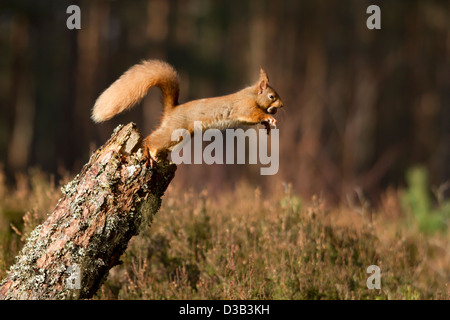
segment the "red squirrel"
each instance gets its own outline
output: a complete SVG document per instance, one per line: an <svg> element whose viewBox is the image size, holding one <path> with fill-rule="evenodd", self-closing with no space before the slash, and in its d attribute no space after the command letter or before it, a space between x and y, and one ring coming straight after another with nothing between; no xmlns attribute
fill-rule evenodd
<svg viewBox="0 0 450 320"><path fill-rule="evenodd" d="M173 67L165 62L157 60L147 60L133 66L127 71L99 96L95 103L92 113L92 119L96 122L106 121L125 110L129 109L142 100L151 87L160 87L162 94L162 101L164 108L161 124L149 135L143 140L144 155L150 156L155 160L164 158L181 140L171 141L172 132L177 129L187 129L192 136L194 132L194 121L201 121L203 130L213 128L221 130L229 128L235 128L241 125L247 125L264 124L269 134L271 126L276 126L276 119L270 114L275 114L279 108L283 107L283 103L275 90L269 86L269 80L265 71L261 69L258 81L253 85L231 94L223 96L195 100L182 104L178 104L179 90L179 82L177 73Z"/></svg>

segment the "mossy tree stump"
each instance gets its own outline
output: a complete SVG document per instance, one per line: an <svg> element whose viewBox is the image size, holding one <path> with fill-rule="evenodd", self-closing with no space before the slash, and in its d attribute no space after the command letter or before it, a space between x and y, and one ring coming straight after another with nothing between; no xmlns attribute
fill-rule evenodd
<svg viewBox="0 0 450 320"><path fill-rule="evenodd" d="M175 164L149 162L144 159L140 146L142 138L134 123L123 126L119 126L106 144L95 152L79 174L62 189L63 195L56 207L45 222L37 227L31 233L15 264L11 267L7 276L0 284L0 299L84 299L92 297L106 277L110 269L119 263L119 258L125 250L131 237L138 233L140 225L149 222L160 207L161 199L167 187L174 176L176 168Z"/></svg>

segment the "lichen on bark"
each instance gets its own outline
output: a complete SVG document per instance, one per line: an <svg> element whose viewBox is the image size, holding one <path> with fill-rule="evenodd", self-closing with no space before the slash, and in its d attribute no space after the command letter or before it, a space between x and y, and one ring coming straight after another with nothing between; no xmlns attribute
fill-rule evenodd
<svg viewBox="0 0 450 320"><path fill-rule="evenodd" d="M119 263L120 256L124 252L131 237L138 234L141 224L148 224L160 206L162 196L175 173L176 165L166 162L157 163L145 160L140 147L141 137L134 123L123 126L119 126L105 145L95 152L79 174L62 189L62 197L46 221L33 230L7 276L0 284L0 299L82 299L92 297L106 277L110 269ZM67 271L75 266L79 269L79 288L73 288L67 284L73 274Z"/></svg>

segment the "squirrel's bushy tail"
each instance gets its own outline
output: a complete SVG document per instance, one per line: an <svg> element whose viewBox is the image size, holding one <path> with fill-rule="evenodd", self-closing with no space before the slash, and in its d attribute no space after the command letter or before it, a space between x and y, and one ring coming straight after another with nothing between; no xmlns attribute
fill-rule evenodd
<svg viewBox="0 0 450 320"><path fill-rule="evenodd" d="M111 118L123 111L130 108L139 102L147 93L150 88L155 86L161 88L164 108L166 110L172 108L178 104L179 86L178 76L173 67L163 61L155 60L147 60L135 65L128 70L98 97L95 103L92 113L92 119L96 122L101 122Z"/></svg>

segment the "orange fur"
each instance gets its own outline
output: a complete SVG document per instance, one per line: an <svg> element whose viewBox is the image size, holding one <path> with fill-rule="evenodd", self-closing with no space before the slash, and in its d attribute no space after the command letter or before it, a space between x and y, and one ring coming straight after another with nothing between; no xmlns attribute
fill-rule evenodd
<svg viewBox="0 0 450 320"><path fill-rule="evenodd" d="M92 119L96 122L100 122L108 120L116 115L140 102L150 88L155 86L160 88L163 94L163 102L165 109L169 109L178 104L179 85L177 72L168 64L162 61L156 60L148 60L136 65L132 67L127 71L107 89L97 99L92 112Z"/></svg>
<svg viewBox="0 0 450 320"><path fill-rule="evenodd" d="M146 94L149 88L156 86L161 89L163 97L164 113L159 127L144 139L144 145L148 150L153 158L157 158L173 148L179 141L171 141L172 132L177 129L187 129L192 135L194 130L194 121L202 121L203 129L214 128L220 129L233 128L243 125L251 125L263 123L269 131L271 125L276 125L276 120L269 114L275 114L278 108L282 107L283 103L274 89L269 86L269 81L266 73L261 68L259 79L256 84L229 95L218 97L195 100L178 106L179 83L176 71L167 63L156 60L149 60L133 66L106 90L101 95L97 100L93 109L92 117L94 121L99 122L107 120L138 103Z"/></svg>

